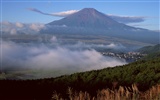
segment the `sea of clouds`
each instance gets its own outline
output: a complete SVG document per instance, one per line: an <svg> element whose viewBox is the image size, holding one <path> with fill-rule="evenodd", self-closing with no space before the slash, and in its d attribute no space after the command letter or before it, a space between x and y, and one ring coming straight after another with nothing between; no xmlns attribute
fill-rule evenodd
<svg viewBox="0 0 160 100"><path fill-rule="evenodd" d="M82 42L78 42L74 44L60 44L61 40L57 39L54 35L51 39L50 37L49 43L23 43L23 40L21 43L17 43L9 40L0 39L0 65L1 71L9 72L16 71L35 70L41 70L37 73L39 77L37 77L34 73L33 77L41 78L48 77L53 77L61 75L84 71L94 70L121 65L123 65L127 63L124 59L119 59L111 57L103 56L102 54L95 50L95 48L105 48L117 50L126 49L126 47L120 44L116 44L112 43L107 45L101 44L86 44ZM45 28L45 24L36 23L32 23L28 24L16 22L16 23L9 22L5 21L7 22L1 22L2 26L0 30L5 33L1 35L7 34L11 35L26 34L31 34L29 35L37 34L41 29ZM50 73L47 73L49 69Z"/></svg>
<svg viewBox="0 0 160 100"><path fill-rule="evenodd" d="M53 70L53 72L56 70L66 70L69 72L63 71L57 75L61 75L73 73L82 71L86 71L99 69L121 65L128 63L124 60L110 57L103 56L103 55L92 48L93 46L86 45L82 43L63 45L58 45L56 37L53 36L50 41L51 41L50 45L47 45L43 43L39 44L32 44L34 43L29 44L25 44L17 43L10 41L1 41L0 45L1 49L1 62L0 60L1 66L2 64L1 69L5 71L10 70L8 71L23 70L39 70L43 71L48 70ZM111 48L119 48L114 44L110 44L105 46ZM42 73L40 78L44 77L48 77L46 72L43 77ZM51 77L55 77L53 73L51 74L54 76L48 76ZM104 46L106 45L98 45L100 46ZM81 48L85 48L86 49L81 49Z"/></svg>

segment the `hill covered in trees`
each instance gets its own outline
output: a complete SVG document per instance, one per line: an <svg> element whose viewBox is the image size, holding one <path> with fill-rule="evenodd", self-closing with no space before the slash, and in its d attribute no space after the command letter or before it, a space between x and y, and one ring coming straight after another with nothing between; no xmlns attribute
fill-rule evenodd
<svg viewBox="0 0 160 100"><path fill-rule="evenodd" d="M160 51L160 44L156 44L158 45L150 46L146 46L139 49L137 51L141 52L139 53L148 54L158 52Z"/></svg>
<svg viewBox="0 0 160 100"><path fill-rule="evenodd" d="M97 91L100 90L107 88L111 89L116 88L120 86L124 86L129 87L133 84L136 84L140 91L145 91L151 87L152 86L160 83L160 58L154 58L156 59L146 60L142 60L122 66L113 67L111 68L107 68L99 70L95 70L86 72L77 73L70 75L66 75L55 78L44 79L32 80L0 80L0 91L1 89L0 99L6 100L11 99L22 100L50 100L54 91L56 91L56 93L60 93L62 97L68 97L68 94L66 94L68 87L72 88L76 91L84 91L88 92L91 96L95 96L97 95Z"/></svg>
<svg viewBox="0 0 160 100"><path fill-rule="evenodd" d="M160 44L156 44L158 45L150 46L146 46L139 49L137 51L143 54L147 54L147 56L146 56L142 59L147 60L155 58L159 58L160 56Z"/></svg>

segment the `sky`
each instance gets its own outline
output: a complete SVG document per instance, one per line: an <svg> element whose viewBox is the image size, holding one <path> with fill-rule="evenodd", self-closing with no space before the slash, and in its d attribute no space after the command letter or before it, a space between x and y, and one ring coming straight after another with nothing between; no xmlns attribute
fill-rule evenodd
<svg viewBox="0 0 160 100"><path fill-rule="evenodd" d="M127 23L127 24L132 26L144 28L152 30L160 30L159 25L159 11L159 7L160 1L158 0L1 0L1 22L8 21L8 22L35 23L42 23L46 24L55 20L58 20L64 17L60 16L52 16L48 14L51 14L69 11L75 11L80 10L84 8L94 8L99 11L105 14L117 16L126 17L124 18L131 17L131 18L135 17L143 19L142 21L137 22L133 22ZM40 11L44 13L41 13L36 11Z"/></svg>

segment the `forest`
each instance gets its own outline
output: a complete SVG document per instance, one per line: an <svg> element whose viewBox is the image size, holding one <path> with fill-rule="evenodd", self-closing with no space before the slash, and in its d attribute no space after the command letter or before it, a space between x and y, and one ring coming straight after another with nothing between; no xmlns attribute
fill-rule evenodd
<svg viewBox="0 0 160 100"><path fill-rule="evenodd" d="M115 89L120 87L118 86L130 87L134 84L136 84L137 88L142 92L146 91L153 86L160 84L160 58L158 57L153 58L155 59L147 60L141 60L126 65L108 68L103 69L99 70L94 70L86 72L82 72L69 75L66 75L55 78L51 78L32 80L0 80L0 92L1 90L0 98L3 100L8 100L10 99L15 100L13 99L20 100L51 100L52 96L54 92L59 93L60 93L62 97L67 98L68 98L67 89L70 87L74 89L74 91L80 91L89 93L91 97L96 96L98 90L107 89Z"/></svg>

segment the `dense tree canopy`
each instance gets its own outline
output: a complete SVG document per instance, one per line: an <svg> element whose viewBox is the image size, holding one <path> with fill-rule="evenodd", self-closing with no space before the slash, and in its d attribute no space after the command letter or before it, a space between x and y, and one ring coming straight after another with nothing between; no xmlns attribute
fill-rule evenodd
<svg viewBox="0 0 160 100"><path fill-rule="evenodd" d="M145 91L146 90L152 86L157 84L160 83L160 58L154 58L156 59L146 60L142 60L122 66L120 66L98 70L94 70L86 72L77 73L70 75L66 75L55 78L44 79L32 80L0 80L0 90L3 91L0 95L0 99L6 97L7 99L20 98L24 100L24 96L27 100L32 98L48 100L50 98L54 91L56 91L66 97L66 91L68 87L71 87L77 91L86 91L92 95L96 95L96 91L105 88L116 88L121 85L122 86L131 86L131 84L136 83L141 91Z"/></svg>

